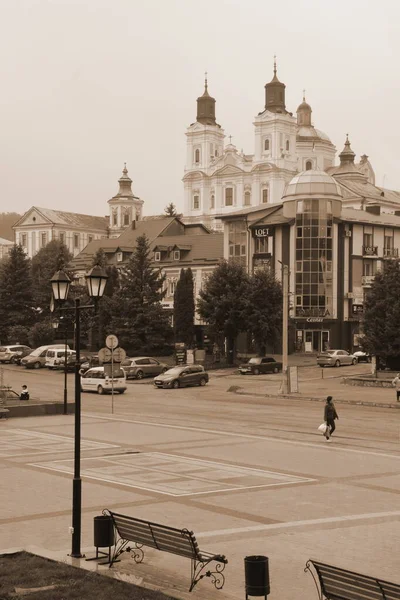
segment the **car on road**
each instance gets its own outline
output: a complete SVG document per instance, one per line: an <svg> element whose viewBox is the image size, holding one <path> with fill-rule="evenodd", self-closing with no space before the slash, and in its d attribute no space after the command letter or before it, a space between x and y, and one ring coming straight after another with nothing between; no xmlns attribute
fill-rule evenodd
<svg viewBox="0 0 400 600"><path fill-rule="evenodd" d="M0 346L0 363L7 363L18 364L22 358L26 356L31 353L33 349L27 346L23 345L9 345L7 346Z"/></svg>
<svg viewBox="0 0 400 600"><path fill-rule="evenodd" d="M45 366L46 360L47 350L55 348L62 349L66 348L64 344L57 345L51 345L41 346L37 348L25 357L21 359L21 365L27 368L32 368L37 369L41 368ZM68 351L70 346L67 346Z"/></svg>
<svg viewBox="0 0 400 600"><path fill-rule="evenodd" d="M242 375L249 374L258 375L262 373L279 373L282 369L282 363L277 361L272 357L255 357L250 359L247 363L241 364L239 367L239 371Z"/></svg>
<svg viewBox="0 0 400 600"><path fill-rule="evenodd" d="M74 350L73 353L67 355L67 372L74 372L76 363L76 353ZM79 363L80 365L80 373L82 374L82 367L85 363L88 365L84 372L88 371L89 365L89 357L85 355L81 355ZM63 355L60 359L59 363L56 368L61 371L65 371L65 356ZM99 366L97 362L97 364L92 366Z"/></svg>
<svg viewBox="0 0 400 600"><path fill-rule="evenodd" d="M45 366L49 369L57 369L61 366L61 361L63 365L65 361L65 353L67 353L67 361L69 357L75 357L76 353L75 350L66 349L65 348L54 348L48 349L46 355Z"/></svg>
<svg viewBox="0 0 400 600"><path fill-rule="evenodd" d="M157 360L151 357L136 357L125 359L121 364L126 374L127 379L141 379L147 376L154 376L165 372L169 369L168 365Z"/></svg>
<svg viewBox="0 0 400 600"><path fill-rule="evenodd" d="M362 362L371 363L372 359L371 355L370 354L363 351L357 351L352 354L357 358L358 363L359 362Z"/></svg>
<svg viewBox="0 0 400 600"><path fill-rule="evenodd" d="M338 349L333 349L331 350L327 350L318 354L317 357L317 363L320 367L329 366L335 367L339 367L343 365L354 365L358 363L357 357L344 350Z"/></svg>
<svg viewBox="0 0 400 600"><path fill-rule="evenodd" d="M100 363L99 357L96 353L95 355L87 356L86 356L81 365L80 374L82 375L89 369L95 367L101 366Z"/></svg>
<svg viewBox="0 0 400 600"><path fill-rule="evenodd" d="M158 388L171 388L175 389L190 386L204 386L209 380L209 376L202 365L187 365L183 366L177 366L169 369L164 373L154 378L154 385Z"/></svg>
<svg viewBox="0 0 400 600"><path fill-rule="evenodd" d="M106 372L105 367L95 367L88 370L85 374L81 375L81 391L91 391L96 392L101 395L114 391L121 394L125 392L126 388L126 378L124 370L120 368L114 370L114 376L111 378Z"/></svg>

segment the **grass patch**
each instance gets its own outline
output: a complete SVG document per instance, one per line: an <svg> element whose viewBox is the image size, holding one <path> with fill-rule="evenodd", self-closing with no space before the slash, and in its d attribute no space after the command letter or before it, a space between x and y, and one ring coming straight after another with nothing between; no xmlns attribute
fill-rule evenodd
<svg viewBox="0 0 400 600"><path fill-rule="evenodd" d="M114 597L120 600L167 600L171 598L159 592L150 590L109 577L45 558L26 552L20 552L0 556L0 600L13 600L20 598L31 600L109 600ZM27 594L24 590L30 590Z"/></svg>

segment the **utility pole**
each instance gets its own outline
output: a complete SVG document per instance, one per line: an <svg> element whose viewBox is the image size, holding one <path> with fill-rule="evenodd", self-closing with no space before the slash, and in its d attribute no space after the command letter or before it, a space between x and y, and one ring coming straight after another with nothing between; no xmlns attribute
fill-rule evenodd
<svg viewBox="0 0 400 600"><path fill-rule="evenodd" d="M282 263L282 278L283 300L282 331L282 378L281 393L284 394L288 393L288 317L289 305L288 301L289 295L289 269L288 265Z"/></svg>

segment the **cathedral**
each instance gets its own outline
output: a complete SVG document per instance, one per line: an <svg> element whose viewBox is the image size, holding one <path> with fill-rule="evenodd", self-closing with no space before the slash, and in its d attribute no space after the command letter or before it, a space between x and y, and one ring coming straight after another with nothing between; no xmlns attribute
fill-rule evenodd
<svg viewBox="0 0 400 600"><path fill-rule="evenodd" d="M313 126L312 109L304 97L298 108L295 116L287 110L285 100L285 84L279 81L275 62L272 80L265 85L265 104L263 109L254 119L254 154L245 154L230 142L225 146L224 141L225 135L222 126L216 122L215 100L209 93L206 77L204 94L197 99L197 121L189 126L186 133L187 141L186 166L184 176L184 217L187 222L201 222L213 229L222 229L222 222L217 218L243 208L274 204L280 202L286 186L296 173L309 170L329 171L334 165L336 149L327 134ZM370 182L374 184L374 173L366 155L364 155L359 166Z"/></svg>

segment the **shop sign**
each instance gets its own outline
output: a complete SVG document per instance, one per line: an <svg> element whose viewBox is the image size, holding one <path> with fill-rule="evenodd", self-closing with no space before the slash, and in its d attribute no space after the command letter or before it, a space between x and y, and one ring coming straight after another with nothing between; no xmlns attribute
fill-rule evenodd
<svg viewBox="0 0 400 600"><path fill-rule="evenodd" d="M307 321L312 322L321 322L324 317L330 317L331 315L329 309L310 308L306 308L296 307L296 317L307 317ZM313 320L308 320L312 318Z"/></svg>
<svg viewBox="0 0 400 600"><path fill-rule="evenodd" d="M262 238L272 235L272 228L268 227L257 227L253 229L253 233L255 237Z"/></svg>
<svg viewBox="0 0 400 600"><path fill-rule="evenodd" d="M323 322L323 317L309 317L305 320L308 322L313 323L318 323Z"/></svg>

